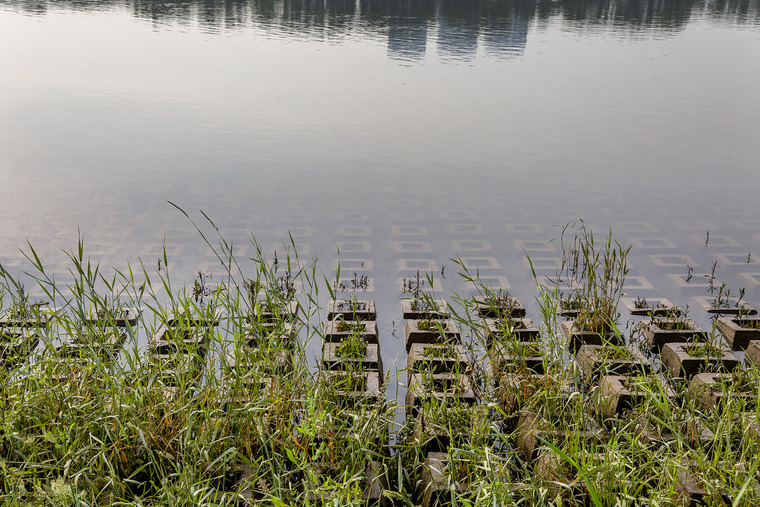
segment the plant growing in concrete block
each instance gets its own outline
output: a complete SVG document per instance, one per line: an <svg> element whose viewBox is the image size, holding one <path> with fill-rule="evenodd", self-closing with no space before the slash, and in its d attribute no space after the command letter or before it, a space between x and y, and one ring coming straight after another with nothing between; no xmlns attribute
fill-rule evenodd
<svg viewBox="0 0 760 507"><path fill-rule="evenodd" d="M753 340L760 340L760 317L742 316L744 317L721 317L716 320L716 327L725 338L732 350L745 350Z"/></svg>
<svg viewBox="0 0 760 507"><path fill-rule="evenodd" d="M422 319L418 320L406 320L405 331L406 349L410 352L412 344L418 343L427 344L436 344L459 343L460 337L459 331L454 321L449 319L444 320L434 319Z"/></svg>
<svg viewBox="0 0 760 507"><path fill-rule="evenodd" d="M651 363L636 347L628 346L598 345L585 344L581 346L574 359L587 378L595 380L601 375L607 374L616 375L629 375L637 373L646 374L651 370Z"/></svg>
<svg viewBox="0 0 760 507"><path fill-rule="evenodd" d="M699 373L708 371L719 372L731 372L739 365L739 358L729 351L720 346L708 343L666 343L661 352L662 362L669 374L674 377L683 377L690 378Z"/></svg>

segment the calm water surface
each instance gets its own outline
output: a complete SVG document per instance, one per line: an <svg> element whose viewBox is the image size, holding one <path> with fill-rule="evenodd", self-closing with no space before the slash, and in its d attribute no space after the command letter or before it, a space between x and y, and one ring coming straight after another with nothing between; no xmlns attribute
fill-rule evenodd
<svg viewBox="0 0 760 507"><path fill-rule="evenodd" d="M385 362L403 361L403 345L390 334L400 317L401 280L420 268L436 271L449 265L442 287L463 290L449 258L460 256L494 285L512 289L538 318L525 250L535 259L540 273L553 272L557 249L545 243L559 233L554 226L581 217L598 232L612 228L617 237L634 245L629 295L665 296L678 304L692 303L706 288L677 281L691 265L699 278L718 259L718 277L735 289L745 287L749 302L760 306L760 17L757 0L739 2L647 1L316 1L0 1L0 235L0 262L19 273L28 266L19 249L32 242L49 270L65 282L69 268L62 250L75 249L78 230L85 234L86 252L105 266L155 265L165 243L175 277L190 281L196 270L220 274L219 265L187 219L166 201L177 203L211 233L199 209L211 217L242 258L254 252L247 239L252 231L266 252L281 251L290 230L303 256L318 258L321 271L332 277L338 246L346 269L368 274L374 283L365 297L377 299Z"/></svg>

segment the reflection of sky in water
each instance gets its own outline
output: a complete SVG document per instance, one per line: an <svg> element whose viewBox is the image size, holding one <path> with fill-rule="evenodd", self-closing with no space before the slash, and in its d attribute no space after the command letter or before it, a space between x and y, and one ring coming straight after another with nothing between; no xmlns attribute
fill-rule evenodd
<svg viewBox="0 0 760 507"><path fill-rule="evenodd" d="M449 258L460 255L493 284L512 288L538 319L529 269L522 249L535 259L540 274L551 274L556 265L556 248L545 244L559 232L553 226L581 216L600 233L612 226L617 236L633 244L630 295L663 295L677 304L693 303L706 289L677 282L689 263L701 277L719 259L718 278L735 288L746 287L749 301L760 307L760 208L757 203L760 120L760 40L755 3L747 4L744 15L718 14L687 5L648 18L635 9L622 15L603 1L596 17L566 1L543 13L532 3L420 2L410 11L374 2L333 2L313 8L280 2L172 3L101 4L82 10L58 4L32 16L17 3L5 2L0 10L0 66L0 164L4 185L0 191L1 259L4 265L21 270L25 263L18 249L30 241L62 281L68 269L60 250L75 248L78 227L93 260L120 267L141 257L151 269L166 244L175 277L190 280L197 268L218 273L217 262L186 219L166 202L183 206L210 233L199 209L209 214L243 259L254 254L247 240L251 230L267 253L280 250L289 230L306 258L319 257L320 268L330 276L338 245L347 269L368 270L377 301L384 356L403 357L403 345L390 336L394 320L398 326L401 279L422 268L448 273L442 287L466 290Z"/></svg>

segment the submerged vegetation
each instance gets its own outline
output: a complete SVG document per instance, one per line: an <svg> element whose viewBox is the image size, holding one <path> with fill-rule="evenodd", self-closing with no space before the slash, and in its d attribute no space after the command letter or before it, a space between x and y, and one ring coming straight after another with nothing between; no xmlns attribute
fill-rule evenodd
<svg viewBox="0 0 760 507"><path fill-rule="evenodd" d="M108 275L87 260L82 240L70 257L74 282L64 287L57 284L31 248L33 291L2 269L2 357L0 405L0 505L432 505L446 503L457 505L756 505L760 498L760 430L757 369L751 366L695 388L688 380L642 364L656 352L642 342L641 353L618 330L618 309L629 248L610 239L599 244L583 225L561 254L566 261L554 287L537 284L541 323L534 326L513 294L484 284L459 261L463 279L475 285L477 296L450 294L454 304L445 308L460 333L444 334L440 294L434 294L432 274L403 281L414 311L429 311L418 327L441 335L438 343L412 348L406 382L379 371L365 372L362 361L373 338L364 333L374 317L374 303L354 298L331 303L336 316L325 318L318 302L322 287L334 298L339 285L318 276L315 262L303 263L294 249L268 260L253 239L255 271L245 273L222 237L214 248L228 274L219 280L200 273L190 288L173 286L165 256L155 270L146 267ZM595 343L592 374L582 373L560 327L564 296L560 285L569 280L577 311L575 323L581 329L611 332L626 344ZM327 328L336 331L334 346L340 367L330 371L307 360L306 346L311 339L327 341ZM392 382L409 387L405 414L384 394L398 392ZM719 352L718 336L688 348L690 354ZM604 361L639 362L624 375L603 366ZM728 401L706 405L705 388Z"/></svg>

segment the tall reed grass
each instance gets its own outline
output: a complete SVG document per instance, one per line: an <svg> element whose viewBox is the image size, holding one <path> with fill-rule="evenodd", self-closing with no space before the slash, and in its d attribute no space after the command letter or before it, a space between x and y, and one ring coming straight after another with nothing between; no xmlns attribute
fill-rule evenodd
<svg viewBox="0 0 760 507"><path fill-rule="evenodd" d="M453 387L466 377L476 403L464 402L455 388L438 386L432 372L421 369L420 403L399 426L396 404L386 399L346 396L356 385L346 379L330 380L306 358L306 344L324 334L320 289L335 297L333 281L318 273L316 263L300 260L294 244L276 259L266 257L252 237L254 272L246 273L221 235L212 242L196 227L226 270L223 279L211 280L202 273L187 287L171 279L166 255L155 268L143 265L109 274L87 259L82 239L69 255L72 283L60 286L30 245L26 254L32 268L22 280L0 267L4 342L0 386L0 504L5 505L368 505L414 505L427 500L435 487L439 503L455 505L674 505L691 504L747 506L760 503L760 434L757 369L747 367L736 384L720 384L719 390L744 393L710 409L689 395L687 381L656 372L630 382L641 397L627 409L610 415L606 395L598 384L582 382L558 326L562 295L560 286L545 287L536 280L540 314L538 347L521 345L509 321L498 337L487 338L478 308L487 302L500 307L493 318L510 321L519 302L505 292L492 289L459 262L461 279L476 286L478 294L438 294L412 289L419 307L441 311L439 301L448 295L450 311L461 333L467 364L451 373ZM584 226L565 249L564 275L572 277L589 324L615 327L629 249L610 238L599 244ZM541 351L544 362L539 375L519 360L520 350ZM490 350L496 342L518 357L506 369L498 366ZM386 375L380 393L390 392L404 379ZM429 357L439 360L452 350L448 343ZM438 388L450 396L430 396Z"/></svg>

